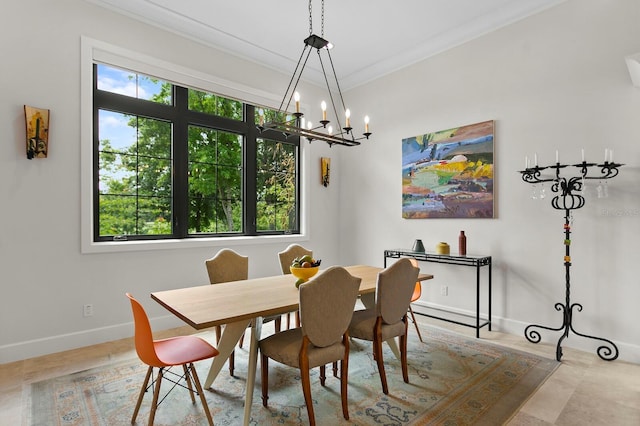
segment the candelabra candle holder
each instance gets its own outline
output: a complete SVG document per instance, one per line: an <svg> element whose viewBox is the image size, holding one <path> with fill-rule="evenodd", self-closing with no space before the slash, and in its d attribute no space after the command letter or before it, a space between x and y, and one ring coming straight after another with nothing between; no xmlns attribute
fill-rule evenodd
<svg viewBox="0 0 640 426"><path fill-rule="evenodd" d="M562 353L561 345L564 339L568 337L570 331L579 336L604 342L596 351L602 360L614 361L620 355L617 346L610 340L577 332L572 325L574 309L580 312L584 308L578 303L571 303L570 296L570 278L571 258L570 254L572 215L571 211L581 208L585 205L584 193L586 180L605 180L610 179L618 175L619 169L623 164L606 161L601 164L583 162L571 165L558 163L547 167L528 167L520 172L525 183L535 184L551 183L551 191L556 194L551 201L552 208L565 211L564 234L565 255L564 256L566 294L565 303L555 303L555 309L563 314L563 321L561 326L556 328L533 324L526 327L524 336L532 343L540 343L541 335L535 328L563 332L557 343L556 350L556 360L561 361ZM543 170L553 171L553 176L546 178L541 174ZM571 175L570 170L576 170L576 174L570 177L566 175Z"/></svg>

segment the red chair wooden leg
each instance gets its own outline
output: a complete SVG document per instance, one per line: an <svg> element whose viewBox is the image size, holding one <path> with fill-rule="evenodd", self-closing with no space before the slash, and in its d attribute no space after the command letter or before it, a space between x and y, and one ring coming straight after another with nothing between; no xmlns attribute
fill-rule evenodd
<svg viewBox="0 0 640 426"><path fill-rule="evenodd" d="M143 383L141 389L132 417L131 422L133 424L135 423L144 395L152 374L153 367L149 366Z"/></svg>

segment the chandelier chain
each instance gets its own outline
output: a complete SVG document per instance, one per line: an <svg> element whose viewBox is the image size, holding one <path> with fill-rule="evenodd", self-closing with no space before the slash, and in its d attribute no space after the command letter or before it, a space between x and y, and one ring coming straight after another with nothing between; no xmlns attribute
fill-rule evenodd
<svg viewBox="0 0 640 426"><path fill-rule="evenodd" d="M321 3L321 37L324 38L324 0L322 0Z"/></svg>
<svg viewBox="0 0 640 426"><path fill-rule="evenodd" d="M313 33L313 23L312 4L312 0L309 0L308 6L309 12L309 34L312 35ZM321 37L325 38L324 37L324 0L322 0L321 3Z"/></svg>
<svg viewBox="0 0 640 426"><path fill-rule="evenodd" d="M308 6L309 12L309 35L312 35L313 33L312 20L312 0L309 0Z"/></svg>

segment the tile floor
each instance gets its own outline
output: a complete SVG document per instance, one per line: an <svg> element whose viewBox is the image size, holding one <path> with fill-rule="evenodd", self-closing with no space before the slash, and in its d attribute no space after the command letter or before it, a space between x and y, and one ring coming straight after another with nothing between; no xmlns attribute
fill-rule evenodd
<svg viewBox="0 0 640 426"><path fill-rule="evenodd" d="M618 360L611 362L602 360L594 353L588 353L565 347L561 365L509 422L509 426L532 425L635 425L640 425L640 366ZM0 425L25 425L25 402L30 383L109 363L117 360L136 358L132 339L123 339L116 341L1 365L0 370ZM555 358L555 345L531 344L523 337L482 329L481 338L509 347L551 358ZM453 325L419 316L418 322L452 330L471 336L475 333L472 329ZM156 334L156 339L173 334L190 332L187 326L179 329ZM415 330L411 329L409 334L416 338Z"/></svg>

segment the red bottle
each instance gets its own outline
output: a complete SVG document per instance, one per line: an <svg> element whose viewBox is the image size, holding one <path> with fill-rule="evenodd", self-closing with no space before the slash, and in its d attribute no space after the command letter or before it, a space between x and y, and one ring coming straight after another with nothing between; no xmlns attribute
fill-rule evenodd
<svg viewBox="0 0 640 426"><path fill-rule="evenodd" d="M460 256L465 256L467 251L466 246L466 238L465 231L461 231L459 237L459 249L458 251Z"/></svg>

